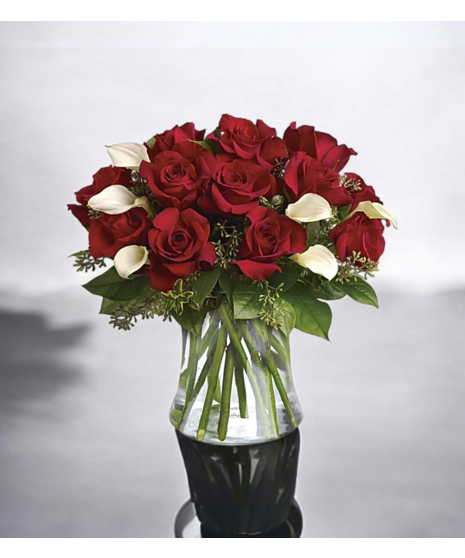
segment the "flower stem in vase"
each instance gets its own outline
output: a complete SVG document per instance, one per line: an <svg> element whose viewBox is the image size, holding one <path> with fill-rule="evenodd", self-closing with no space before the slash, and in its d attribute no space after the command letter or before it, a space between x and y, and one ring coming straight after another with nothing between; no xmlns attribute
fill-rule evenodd
<svg viewBox="0 0 465 558"><path fill-rule="evenodd" d="M248 358L237 332L232 322L226 303L224 303L219 306L220 313L223 324L228 331L229 336L236 350L241 363L247 374L257 402L257 409L262 416L263 421L264 434L266 438L270 438L271 434L266 407L261 396L260 389L257 383L254 372ZM250 351L249 345L244 335L244 338ZM246 330L247 328L242 327L242 331Z"/></svg>
<svg viewBox="0 0 465 558"><path fill-rule="evenodd" d="M229 344L226 353L223 380L223 386L221 396L221 401L220 416L218 426L218 437L220 441L224 441L226 437L227 433L229 419L230 409L231 392L234 368L234 357L232 344Z"/></svg>
<svg viewBox="0 0 465 558"><path fill-rule="evenodd" d="M214 397L220 368L223 357L226 341L226 333L223 327L219 330L218 340L214 351L213 360L208 375L209 381L206 395L197 433L197 438L200 442L204 438L206 431Z"/></svg>
<svg viewBox="0 0 465 558"><path fill-rule="evenodd" d="M275 401L269 398L267 406L262 397L262 393L266 393L270 394L268 387L268 377L270 373L264 364L260 356L255 347L258 340L258 335L252 336L247 323L241 323L241 327L242 333L252 360L252 367L249 367L248 376L257 401L257 405L262 409L264 430L269 429L268 418L271 422L273 432L273 436L279 436L279 428L277 424L273 419L276 413L272 411L272 406L275 405ZM262 385L265 389L261 389L260 381ZM255 333L258 331L254 328ZM267 436L271 436L270 432Z"/></svg>
<svg viewBox="0 0 465 558"><path fill-rule="evenodd" d="M209 370L212 365L214 355L216 350L217 344L215 337L213 337L213 341L208 350L207 356L206 360L198 377L191 395L188 400L186 396L185 404L179 426L184 426L188 418L191 409L205 382L207 378ZM195 375L197 367L194 373L194 378L195 380ZM195 337L192 333L190 337ZM217 332L218 335L218 329Z"/></svg>
<svg viewBox="0 0 465 558"><path fill-rule="evenodd" d="M240 417L243 418L248 418L247 405L247 401L246 388L244 378L244 372L242 364L237 354L236 348L232 345L232 349L234 357L235 363L235 367L234 374L236 386L238 397Z"/></svg>

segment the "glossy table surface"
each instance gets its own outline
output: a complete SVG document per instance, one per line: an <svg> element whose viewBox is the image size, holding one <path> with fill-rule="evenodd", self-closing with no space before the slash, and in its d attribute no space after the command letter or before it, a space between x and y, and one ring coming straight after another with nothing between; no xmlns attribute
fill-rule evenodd
<svg viewBox="0 0 465 558"><path fill-rule="evenodd" d="M0 537L174 537L174 518L189 496L186 478L176 438L167 417L179 374L180 336L177 325L156 321L139 323L131 333L114 331L98 313L98 300L78 288L45 297L20 299L0 292ZM465 533L465 446L464 312L465 292L430 295L403 295L380 291L380 310L345 300L334 303L331 343L296 332L291 337L294 377L305 415L301 428L301 452L296 497L303 514L303 537L463 537Z"/></svg>

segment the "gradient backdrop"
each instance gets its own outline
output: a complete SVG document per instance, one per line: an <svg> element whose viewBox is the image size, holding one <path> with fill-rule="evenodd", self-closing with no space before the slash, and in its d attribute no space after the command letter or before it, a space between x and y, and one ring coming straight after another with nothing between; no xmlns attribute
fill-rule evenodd
<svg viewBox="0 0 465 558"><path fill-rule="evenodd" d="M171 537L175 513L189 495L182 462L167 415L179 373L180 341L178 326L157 320L139 324L132 333L114 331L98 313L99 302L79 286L91 277L75 273L68 255L86 247L86 233L65 209L75 191L90 183L93 172L109 163L104 144L144 140L176 124L194 120L198 128L214 129L222 113L263 120L282 132L292 120L313 125L359 151L346 168L362 175L399 219L399 230L386 230L387 245L374 286L379 293L380 310L346 300L334 302L331 343L296 332L292 336L294 375L305 416L297 496L304 514L304 537L464 537L465 531L465 380L464 376L465 282L463 214L465 205L463 140L465 85L465 26L461 23L1 23L0 28L1 237L0 320L0 537Z"/></svg>

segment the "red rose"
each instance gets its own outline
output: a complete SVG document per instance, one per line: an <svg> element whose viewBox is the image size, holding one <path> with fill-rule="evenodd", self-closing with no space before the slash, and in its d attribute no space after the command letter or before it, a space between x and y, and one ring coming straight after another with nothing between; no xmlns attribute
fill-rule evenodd
<svg viewBox="0 0 465 558"><path fill-rule="evenodd" d="M152 163L142 162L139 169L140 176L146 180L150 189L156 198L162 205L177 207L181 209L188 207L196 201L200 189L209 182L216 167L216 160L210 151L204 149L199 145L188 141L176 144L172 151L163 151L154 158Z"/></svg>
<svg viewBox="0 0 465 558"><path fill-rule="evenodd" d="M106 256L107 257L113 258L120 249L129 245L143 245L147 243L147 239L148 233L151 227L151 223L147 216L147 212L142 208L134 208L124 213L116 215L101 214L97 219L90 220L89 246L90 254L95 258Z"/></svg>
<svg viewBox="0 0 465 558"><path fill-rule="evenodd" d="M68 208L72 213L80 222L87 230L90 226L90 219L88 213L88 209L85 205L72 204L68 204Z"/></svg>
<svg viewBox="0 0 465 558"><path fill-rule="evenodd" d="M154 160L155 156L163 151L171 151L175 145L179 143L191 140L196 141L202 141L204 138L205 130L197 131L193 123L186 123L181 126L176 126L170 130L165 131L164 133L155 135L155 144L151 148L145 143L150 160Z"/></svg>
<svg viewBox="0 0 465 558"><path fill-rule="evenodd" d="M352 204L351 211L355 209L361 201L368 201L381 203L381 201L371 186L367 186L363 179L358 175L354 173L347 173L346 176L345 187L352 197Z"/></svg>
<svg viewBox="0 0 465 558"><path fill-rule="evenodd" d="M87 204L90 198L112 185L119 184L128 187L132 186L131 179L131 170L124 168L109 166L100 169L93 177L93 183L83 188L75 193L77 202L83 205L69 204L68 208L86 229L90 227L90 221L88 215Z"/></svg>
<svg viewBox="0 0 465 558"><path fill-rule="evenodd" d="M385 241L383 237L384 226L379 219L371 219L363 213L356 213L349 219L341 223L329 232L329 236L335 243L338 256L341 261L352 256L353 252L360 253L361 257L365 257L374 262L378 261L384 250L385 246Z"/></svg>
<svg viewBox="0 0 465 558"><path fill-rule="evenodd" d="M220 121L219 129L222 134L219 138L218 141L222 148L228 153L235 153L245 159L251 159L258 155L262 145L267 138L276 136L276 130L267 126L263 121L259 120L254 124L249 120L240 118L236 118L229 115L223 115Z"/></svg>
<svg viewBox="0 0 465 558"><path fill-rule="evenodd" d="M297 128L294 121L284 133L284 140L291 154L302 151L315 158L327 167L339 172L345 167L351 155L358 155L355 151L345 145L338 145L336 139L330 135L322 132L316 132L313 126L301 126Z"/></svg>
<svg viewBox="0 0 465 558"><path fill-rule="evenodd" d="M299 253L305 251L307 235L305 230L301 225L285 216L277 214L274 210L263 207L258 207L249 212L247 216L251 223L239 248L238 261L234 262L246 276L254 280L261 280L270 276L276 271L282 270L275 262L283 255Z"/></svg>
<svg viewBox="0 0 465 558"><path fill-rule="evenodd" d="M216 213L220 212L226 214L243 215L259 205L259 196L271 197L275 189L275 178L264 168L250 161L241 159L236 159L231 162L220 163L212 184L199 200L199 207L207 212Z"/></svg>
<svg viewBox="0 0 465 558"><path fill-rule="evenodd" d="M321 196L328 201L329 205L347 205L352 203L352 199L347 190L339 185L339 176L337 172L330 169L303 152L299 152L290 159L285 171L285 179L286 189L292 201L296 201L302 197L305 193L313 193Z"/></svg>
<svg viewBox="0 0 465 558"><path fill-rule="evenodd" d="M265 140L261 147L260 152L257 156L257 162L266 169L270 170L274 167L287 161L288 159L288 154L285 142L282 138L273 137Z"/></svg>
<svg viewBox="0 0 465 558"><path fill-rule="evenodd" d="M208 220L190 208L180 211L175 208L168 208L159 213L153 220L154 229L149 232L149 246L153 252L150 256L150 265L147 271L151 279L151 285L158 290L165 291L171 290L176 280L187 276L198 270L207 270L212 268L216 258L216 254L213 244L209 242L210 226Z"/></svg>

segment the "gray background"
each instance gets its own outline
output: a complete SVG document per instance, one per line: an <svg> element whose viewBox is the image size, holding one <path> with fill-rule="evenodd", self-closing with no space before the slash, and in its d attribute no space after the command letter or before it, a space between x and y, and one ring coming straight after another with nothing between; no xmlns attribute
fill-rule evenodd
<svg viewBox="0 0 465 558"><path fill-rule="evenodd" d="M387 247L374 285L380 295L379 311L347 300L334 302L331 343L296 332L292 339L294 377L305 414L297 495L304 513L304 537L459 536L465 535L465 436L463 356L465 290L463 252L463 138L465 85L464 24L304 24L200 24L4 23L0 25L1 149L0 398L0 537L172 536L174 515L188 495L182 462L167 415L179 371L180 337L177 326L156 320L139 324L131 334L114 331L98 313L99 302L78 286L90 278L74 272L68 254L85 247L86 235L65 208L77 190L90 182L92 173L109 162L103 145L125 141L140 141L186 120L212 130L222 113L262 119L282 133L290 121L312 124L360 152L347 169L361 174L399 219L400 231L386 230Z"/></svg>

